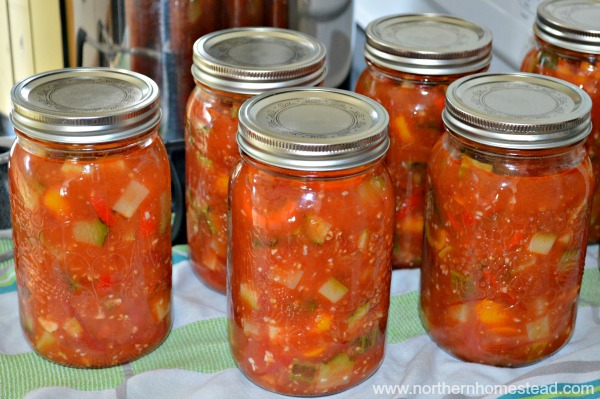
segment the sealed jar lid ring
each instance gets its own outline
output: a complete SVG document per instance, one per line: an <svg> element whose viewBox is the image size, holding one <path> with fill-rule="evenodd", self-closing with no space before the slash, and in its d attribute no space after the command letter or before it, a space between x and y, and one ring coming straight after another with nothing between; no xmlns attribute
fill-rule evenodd
<svg viewBox="0 0 600 399"><path fill-rule="evenodd" d="M250 27L248 28L232 28L213 32L203 36L196 41L193 47L193 60L192 73L195 79L210 87L231 92L255 95L271 89L296 86L316 86L324 80L326 72L325 62L326 50L322 43L306 34L293 30L268 27Z"/></svg>
<svg viewBox="0 0 600 399"><path fill-rule="evenodd" d="M425 13L423 14L403 14L384 16L369 23L366 29L366 41L364 49L364 54L367 59L377 65L393 70L409 73L433 75L459 74L477 71L489 66L491 59L492 35L489 29L459 18L438 14Z"/></svg>
<svg viewBox="0 0 600 399"><path fill-rule="evenodd" d="M446 105L442 114L443 121L451 132L475 142L494 147L509 149L535 149L554 148L574 144L585 140L591 130L591 99L587 93L575 85L559 79L543 75L524 73L480 73L458 79L449 86L446 95Z"/></svg>
<svg viewBox="0 0 600 399"><path fill-rule="evenodd" d="M545 41L558 47L578 52L593 54L600 54L600 3L596 0L545 0L537 6L536 20L533 29L536 36Z"/></svg>
<svg viewBox="0 0 600 399"><path fill-rule="evenodd" d="M15 84L11 91L12 109L10 113L10 121L16 129L33 138L50 142L80 144L93 144L117 141L137 136L154 128L159 124L161 116L159 90L157 84L151 79L141 74L126 70L107 68L66 68L33 75Z"/></svg>
<svg viewBox="0 0 600 399"><path fill-rule="evenodd" d="M244 102L238 114L239 122L237 140L241 152L265 163L287 169L307 171L334 171L360 166L382 157L389 147L389 138L387 132L389 118L386 110L378 103L365 96L349 91L327 88L288 88L271 91L254 97Z"/></svg>

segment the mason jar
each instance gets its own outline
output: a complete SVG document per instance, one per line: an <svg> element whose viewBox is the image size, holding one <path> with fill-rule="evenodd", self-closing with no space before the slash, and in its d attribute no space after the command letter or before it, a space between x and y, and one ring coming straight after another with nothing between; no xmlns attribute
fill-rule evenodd
<svg viewBox="0 0 600 399"><path fill-rule="evenodd" d="M433 148L429 165L425 231L424 258L421 274L420 310L423 323L433 340L443 349L464 360L498 366L521 366L546 358L560 349L569 339L573 332L587 246L587 226L590 216L593 182L592 166L583 145L591 129L591 99L583 90L562 80L535 74L480 74L462 78L449 86L443 118L448 130Z"/></svg>
<svg viewBox="0 0 600 399"><path fill-rule="evenodd" d="M101 68L74 68L45 72L25 79L15 85L11 91L12 109L10 116L16 135L9 162L9 178L19 314L25 338L36 353L53 362L73 367L105 367L131 361L155 349L166 338L171 326L171 201L168 157L157 131L161 115L158 88L152 80L134 72Z"/></svg>
<svg viewBox="0 0 600 399"><path fill-rule="evenodd" d="M251 381L268 390L294 396L312 396L342 391L363 381L375 372L383 360L390 289L394 201L391 180L382 160L390 142L387 134L388 116L382 106L367 98L348 91L307 88L303 89L284 89L260 95L246 102L240 110L240 123L237 138L243 159L234 170L231 180L228 279L229 340L233 357L241 370Z"/></svg>
<svg viewBox="0 0 600 399"><path fill-rule="evenodd" d="M186 204L187 234L192 268L201 281L214 290L224 293L226 288L226 273L227 231L226 227L228 186L229 177L234 166L240 159L239 151L235 139L238 121L238 111L243 102L252 96L276 88L296 86L316 86L322 84L325 74L325 46L312 38L296 31L274 28L240 28L218 31L204 36L196 41L194 48L194 64L191 70L197 85L188 99L185 135L186 161Z"/></svg>
<svg viewBox="0 0 600 399"><path fill-rule="evenodd" d="M574 84L586 91L592 99L592 130L586 142L586 147L594 168L595 184L588 238L590 244L600 242L600 39L599 35L600 25L600 3L593 0L546 0L539 4L533 29L535 41L523 59L521 71L541 74L558 78Z"/></svg>
<svg viewBox="0 0 600 399"><path fill-rule="evenodd" d="M358 78L355 91L373 98L384 106L390 115L389 134L391 138L391 145L386 157L386 163L394 184L396 203L393 262L394 268L414 268L420 266L422 258L426 172L431 149L444 130L441 116L445 101L445 93L449 84L463 76L487 70L490 64L492 35L488 29L459 18L435 14L401 14L386 16L375 20L366 27L366 42L364 50L367 66Z"/></svg>

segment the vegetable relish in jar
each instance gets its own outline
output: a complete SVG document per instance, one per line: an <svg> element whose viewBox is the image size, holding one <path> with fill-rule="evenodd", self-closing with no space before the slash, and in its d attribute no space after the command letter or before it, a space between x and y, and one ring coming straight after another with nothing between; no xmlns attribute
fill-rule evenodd
<svg viewBox="0 0 600 399"><path fill-rule="evenodd" d="M295 31L273 28L240 28L219 31L203 36L194 44L194 65L191 70L197 85L188 99L185 135L186 157L186 201L187 235L190 252L190 262L195 273L207 286L224 293L226 285L226 230L228 183L231 171L240 158L235 138L238 122L238 110L245 100L261 92L284 87L321 85L325 76L325 47L313 38Z"/></svg>
<svg viewBox="0 0 600 399"><path fill-rule="evenodd" d="M587 226L589 222L593 184L592 168L583 144L591 129L590 115L591 99L584 91L562 80L535 74L480 74L460 79L449 86L443 117L448 130L433 149L429 165L425 231L424 259L421 271L420 309L422 320L431 337L442 348L461 359L499 366L521 366L545 358L560 349L572 336L587 246Z"/></svg>
<svg viewBox="0 0 600 399"><path fill-rule="evenodd" d="M251 380L263 388L288 395L311 396L338 392L358 384L375 372L383 360L388 309L390 298L391 258L394 203L392 183L382 160L390 143L387 133L388 117L385 109L375 102L355 93L333 89L286 89L264 94L247 101L241 108L238 140L243 159L236 167L231 179L228 280L229 339L233 356L242 372Z"/></svg>
<svg viewBox="0 0 600 399"><path fill-rule="evenodd" d="M106 367L134 360L154 349L166 338L171 326L171 196L167 153L158 134L160 115L158 88L152 80L140 74L122 70L98 68L80 68L52 71L32 76L15 85L11 93L13 104L11 119L17 136L10 155L9 178L16 273L21 324L27 341L36 352L45 358L64 365L79 367Z"/></svg>
<svg viewBox="0 0 600 399"><path fill-rule="evenodd" d="M367 41L364 50L367 66L358 79L355 90L376 100L386 108L390 115L389 133L392 143L385 160L394 184L396 199L396 211L393 263L395 268L417 267L421 264L424 220L425 178L430 150L444 131L441 115L444 106L446 89L451 82L465 75L486 70L490 65L492 35L488 29L458 18L433 14L409 14L382 17L370 23L366 30Z"/></svg>
<svg viewBox="0 0 600 399"><path fill-rule="evenodd" d="M589 243L600 243L600 2L592 0L547 0L539 4L533 30L535 37L535 44L524 57L520 71L537 73L558 78L574 84L585 90L592 99L592 130L586 142L586 148L592 162L595 178L595 185L588 238Z"/></svg>

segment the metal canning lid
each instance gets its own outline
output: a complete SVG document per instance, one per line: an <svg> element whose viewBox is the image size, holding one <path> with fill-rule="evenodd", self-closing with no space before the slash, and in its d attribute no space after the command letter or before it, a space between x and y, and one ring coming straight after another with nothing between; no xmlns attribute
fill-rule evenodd
<svg viewBox="0 0 600 399"><path fill-rule="evenodd" d="M239 112L239 126L237 139L240 151L256 159L268 164L288 169L307 171L334 171L359 166L373 161L385 155L389 145L387 130L389 118L387 112L381 105L367 97L350 91L327 88L290 88L271 91L254 97L244 102Z"/></svg>
<svg viewBox="0 0 600 399"><path fill-rule="evenodd" d="M266 27L251 27L226 29L207 34L196 41L193 47L193 58L192 75L200 82L210 87L231 92L254 95L273 89L296 86L316 86L322 82L326 73L325 59L326 53L325 46L314 38L294 30Z"/></svg>
<svg viewBox="0 0 600 399"><path fill-rule="evenodd" d="M446 95L446 106L442 114L444 122L450 131L475 142L494 147L509 149L539 149L560 147L580 142L588 136L591 130L591 97L576 85L552 77L525 73L509 73L503 74L479 73L458 79L449 86Z"/></svg>
<svg viewBox="0 0 600 399"><path fill-rule="evenodd" d="M573 51L591 54L600 54L600 2L596 0L546 0L538 5L536 19L533 29L536 36L545 41L556 46Z"/></svg>
<svg viewBox="0 0 600 399"><path fill-rule="evenodd" d="M408 73L432 75L460 74L476 71L488 66L491 62L492 34L489 29L459 18L436 14L400 14L382 17L369 23L366 29L366 43L364 49L364 54L367 59L377 65L390 69Z"/></svg>
<svg viewBox="0 0 600 399"><path fill-rule="evenodd" d="M102 68L67 68L37 74L23 80L14 85L11 91L12 107L10 119L14 127L33 138L51 142L77 144L91 144L113 142L139 135L157 126L161 117L159 90L155 82L146 76L134 72L116 69Z"/></svg>

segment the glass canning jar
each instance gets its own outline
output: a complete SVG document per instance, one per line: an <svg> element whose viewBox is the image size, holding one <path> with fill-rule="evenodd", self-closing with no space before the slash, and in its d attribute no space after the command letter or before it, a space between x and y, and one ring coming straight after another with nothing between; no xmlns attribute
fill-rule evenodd
<svg viewBox="0 0 600 399"><path fill-rule="evenodd" d="M375 372L383 360L390 293L392 237L394 199L390 177L383 163L383 157L389 145L387 113L378 103L355 93L333 89L287 89L261 95L247 101L241 108L238 138L242 159L235 169L231 179L228 279L229 338L233 356L242 372L253 382L266 389L288 395L309 396L332 393L354 386Z"/></svg>
<svg viewBox="0 0 600 399"><path fill-rule="evenodd" d="M583 90L564 81L539 74L483 74L462 78L449 86L443 117L448 130L433 149L429 165L426 210L424 257L421 272L420 310L423 323L433 340L443 349L464 360L499 366L521 366L545 358L560 349L572 336L587 246L587 227L590 215L593 180L591 164L584 147L584 142L591 129L590 115L591 99Z"/></svg>
<svg viewBox="0 0 600 399"><path fill-rule="evenodd" d="M396 199L396 212L393 261L394 268L408 268L420 266L422 257L425 189L425 178L430 150L444 131L441 115L448 85L462 76L487 70L490 64L492 35L488 29L458 18L434 14L402 14L388 16L375 20L367 26L364 51L367 66L358 79L355 91L373 98L384 106L390 115L389 133L392 143L386 157L386 163L394 184Z"/></svg>
<svg viewBox="0 0 600 399"><path fill-rule="evenodd" d="M133 72L100 68L74 68L47 72L32 76L16 84L11 92L13 107L10 117L15 129L16 139L10 154L9 178L16 273L20 319L26 339L34 350L43 357L60 364L78 367L106 367L134 360L154 349L166 338L171 326L171 201L168 157L158 133L160 115L158 87L151 79Z"/></svg>
<svg viewBox="0 0 600 399"><path fill-rule="evenodd" d="M541 74L558 78L574 84L585 90L592 99L592 130L586 142L586 147L594 168L595 185L588 239L589 243L600 243L600 2L592 0L547 0L539 4L533 29L535 41L523 59L521 71Z"/></svg>
<svg viewBox="0 0 600 399"><path fill-rule="evenodd" d="M194 65L192 69L196 85L188 100L186 115L185 143L186 153L186 204L187 234L192 268L201 281L211 288L224 294L226 287L226 230L228 183L231 171L240 158L235 138L238 124L238 111L242 103L253 95L280 87L321 85L325 76L325 47L316 40L296 31L274 28L240 28L219 31L203 36L194 44Z"/></svg>

